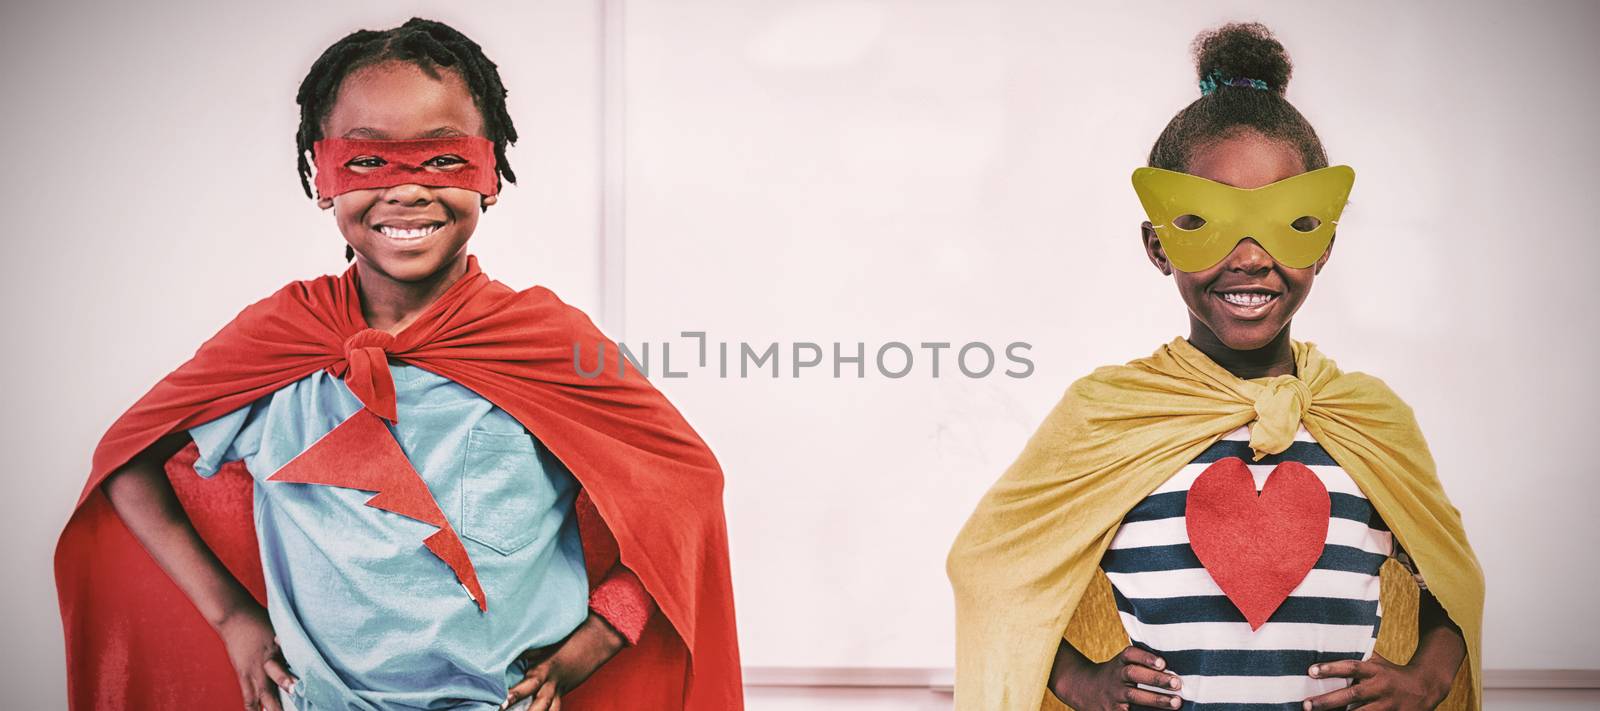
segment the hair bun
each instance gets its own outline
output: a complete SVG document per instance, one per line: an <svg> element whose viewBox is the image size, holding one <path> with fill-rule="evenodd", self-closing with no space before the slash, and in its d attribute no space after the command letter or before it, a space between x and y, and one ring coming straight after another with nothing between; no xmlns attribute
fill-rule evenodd
<svg viewBox="0 0 1600 711"><path fill-rule="evenodd" d="M1215 71L1229 77L1254 79L1264 82L1270 90L1280 95L1284 95L1292 70L1292 65L1283 47L1264 24L1251 23L1229 23L1215 29L1203 32L1195 38L1191 48L1196 62L1197 78L1204 80Z"/></svg>

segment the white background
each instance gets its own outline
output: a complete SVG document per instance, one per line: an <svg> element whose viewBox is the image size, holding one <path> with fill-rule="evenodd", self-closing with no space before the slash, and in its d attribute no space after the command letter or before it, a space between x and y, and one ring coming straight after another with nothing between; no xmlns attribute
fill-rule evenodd
<svg viewBox="0 0 1600 711"><path fill-rule="evenodd" d="M937 380L922 359L908 378L832 379L829 365L784 378L718 378L714 367L658 382L717 452L728 475L727 502L744 663L758 667L949 667L954 630L943 557L959 525L1067 385L1096 366L1140 357L1188 329L1183 302L1138 248L1139 207L1127 180L1171 115L1198 95L1186 46L1198 31L1231 19L1260 19L1272 27L1297 63L1288 96L1319 130L1333 162L1353 165L1358 176L1334 254L1292 328L1348 369L1378 374L1413 406L1489 579L1483 665L1495 669L1599 669L1595 517L1590 512L1595 395L1595 211L1600 10L1593 4L1267 3L803 2L524 3L8 4L0 13L4 130L8 332L0 445L10 454L0 531L7 539L3 687L27 709L60 706L64 679L50 557L100 434L121 411L239 310L287 281L344 269L337 229L300 191L293 160L294 88L321 49L356 27L389 28L415 13L455 24L498 62L522 139L510 154L520 180L485 217L471 246L490 275L515 287L546 284L631 344L673 342L675 370L689 364L684 330L706 331L712 343L883 343L1028 341L1036 370L1028 379L962 377L947 356Z"/></svg>

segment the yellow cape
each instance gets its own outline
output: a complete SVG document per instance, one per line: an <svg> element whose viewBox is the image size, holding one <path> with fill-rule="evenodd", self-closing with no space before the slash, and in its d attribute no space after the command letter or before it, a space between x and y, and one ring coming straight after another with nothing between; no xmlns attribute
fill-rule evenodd
<svg viewBox="0 0 1600 711"><path fill-rule="evenodd" d="M1129 643L1099 564L1126 512L1219 438L1249 422L1254 460L1287 449L1301 423L1358 485L1414 561L1432 593L1463 632L1468 654L1443 709L1481 709L1480 637L1484 590L1483 573L1468 543L1458 510L1448 502L1412 410L1378 378L1359 372L1343 373L1311 343L1291 340L1297 375L1238 379L1179 336L1142 360L1099 368L1072 384L1011 466L985 495L956 539L946 564L955 594L957 625L956 708L965 711L1027 711L1066 708L1046 689L1053 656L1063 635L1094 660L1105 661ZM1397 664L1408 661L1416 646L1416 585L1393 560L1383 566L1383 622L1376 651Z"/></svg>

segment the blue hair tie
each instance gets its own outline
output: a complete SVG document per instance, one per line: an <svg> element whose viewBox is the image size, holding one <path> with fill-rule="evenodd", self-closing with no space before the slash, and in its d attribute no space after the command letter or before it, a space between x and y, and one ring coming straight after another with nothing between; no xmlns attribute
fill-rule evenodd
<svg viewBox="0 0 1600 711"><path fill-rule="evenodd" d="M1206 96L1217 90L1221 86L1235 86L1252 88L1262 90L1269 90L1268 84L1262 80L1243 77L1232 77L1225 74L1220 69L1215 69L1200 80L1199 85L1202 97Z"/></svg>

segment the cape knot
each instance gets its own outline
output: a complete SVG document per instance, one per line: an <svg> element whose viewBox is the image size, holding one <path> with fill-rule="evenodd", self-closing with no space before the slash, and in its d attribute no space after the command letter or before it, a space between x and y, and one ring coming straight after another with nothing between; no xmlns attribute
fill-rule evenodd
<svg viewBox="0 0 1600 711"><path fill-rule="evenodd" d="M353 350L364 348L376 347L386 353L390 352L395 340L394 335L384 331L372 328L365 328L353 334L344 341L344 351L348 359Z"/></svg>
<svg viewBox="0 0 1600 711"><path fill-rule="evenodd" d="M345 362L335 371L366 408L390 422L397 422L397 408L395 388L389 369L387 356L396 341L392 334L372 328L366 328L350 336L344 343Z"/></svg>
<svg viewBox="0 0 1600 711"><path fill-rule="evenodd" d="M1259 415L1265 410L1273 411L1281 408L1286 411L1292 411L1297 425L1300 418L1309 413L1312 399L1310 389L1303 381L1292 375L1285 374L1274 377L1263 386L1263 390L1256 400L1255 408Z"/></svg>
<svg viewBox="0 0 1600 711"><path fill-rule="evenodd" d="M1257 419L1251 426L1250 446L1255 452L1254 459L1259 460L1269 454L1275 454L1286 450L1293 442L1303 417L1309 413L1312 402L1311 392L1305 382L1292 375L1276 375L1261 386L1253 404Z"/></svg>

